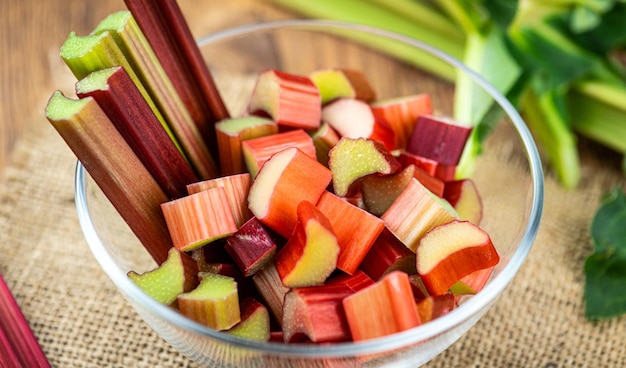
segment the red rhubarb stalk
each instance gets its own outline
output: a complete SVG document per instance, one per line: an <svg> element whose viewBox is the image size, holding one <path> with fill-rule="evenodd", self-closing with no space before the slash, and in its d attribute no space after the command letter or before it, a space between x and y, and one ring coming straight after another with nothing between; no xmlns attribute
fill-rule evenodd
<svg viewBox="0 0 626 368"><path fill-rule="evenodd" d="M126 5L139 25L184 103L211 151L212 157L218 157L216 138L213 124L218 121L227 118L229 114L202 55L180 8L175 0L125 0Z"/></svg>
<svg viewBox="0 0 626 368"><path fill-rule="evenodd" d="M143 97L123 67L118 66L97 71L91 73L76 84L77 95L81 98L89 96L93 97L106 114L164 191L171 198L179 198L187 194L186 185L198 180L192 169L167 134Z"/></svg>
<svg viewBox="0 0 626 368"><path fill-rule="evenodd" d="M39 367L43 368L50 367L50 365L20 308L1 274L0 275L0 366L5 367Z"/></svg>

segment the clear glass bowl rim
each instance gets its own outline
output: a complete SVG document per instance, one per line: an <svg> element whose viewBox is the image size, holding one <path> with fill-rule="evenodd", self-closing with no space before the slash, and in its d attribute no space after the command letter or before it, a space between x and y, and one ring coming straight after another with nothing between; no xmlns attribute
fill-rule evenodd
<svg viewBox="0 0 626 368"><path fill-rule="evenodd" d="M445 316L418 327L386 337L360 342L337 343L325 346L257 342L234 337L225 333L216 331L188 319L170 308L155 301L138 288L117 265L99 237L90 217L86 189L86 171L80 162L76 163L75 180L75 199L79 222L90 249L103 270L124 295L148 311L174 325L188 331L222 343L272 354L305 357L335 357L377 353L397 349L423 341L441 334L459 325L493 303L514 277L526 258L537 234L542 214L544 194L542 165L537 148L530 132L519 114L506 98L497 91L493 86L458 60L429 45L406 36L385 30L354 23L320 20L304 20L298 19L274 21L241 26L207 35L197 40L200 47L207 44L256 33L282 29L314 30L323 31L330 28L356 31L382 36L399 41L426 51L466 73L479 85L490 94L503 109L514 126L527 154L533 190L529 220L518 247L505 267L480 293L480 297L472 298Z"/></svg>

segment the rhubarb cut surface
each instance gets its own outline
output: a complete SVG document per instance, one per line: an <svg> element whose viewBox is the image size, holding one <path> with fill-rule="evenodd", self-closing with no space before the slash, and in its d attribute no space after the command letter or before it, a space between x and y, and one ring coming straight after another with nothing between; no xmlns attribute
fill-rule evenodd
<svg viewBox="0 0 626 368"><path fill-rule="evenodd" d="M499 261L499 256L488 234L477 226L468 221L461 221L457 220L435 227L425 235L419 243L416 252L417 264L417 270L430 294L435 295L445 294L452 286L462 278L476 271L495 266Z"/></svg>
<svg viewBox="0 0 626 368"><path fill-rule="evenodd" d="M251 186L248 198L249 207L252 213L263 223L285 238L289 238L297 221L297 204L304 200L315 204L330 182L332 174L329 169L320 164L316 159L311 157L294 147L282 151L272 156L263 166Z"/></svg>
<svg viewBox="0 0 626 368"><path fill-rule="evenodd" d="M321 103L324 104L339 98L354 98L368 103L373 101L376 97L375 93L366 77L361 71L357 70L337 68L330 68L316 71L310 74L310 78L320 91Z"/></svg>
<svg viewBox="0 0 626 368"><path fill-rule="evenodd" d="M198 266L194 259L179 251L175 248L171 248L168 254L168 257L159 267L141 274L131 271L128 274L129 278L140 288L147 294L157 301L168 305L174 302L179 294L190 291L198 285Z"/></svg>
<svg viewBox="0 0 626 368"><path fill-rule="evenodd" d="M340 249L337 238L329 221L311 202L305 200L300 202L297 207L298 220L294 230L287 242L276 254L276 267L284 286L291 288L321 285L331 273L335 270Z"/></svg>
<svg viewBox="0 0 626 368"><path fill-rule="evenodd" d="M381 143L377 141L361 138L353 139L344 137L330 150L329 157L329 167L333 175L332 179L334 192L340 197L348 195L353 192L361 179L366 176L372 174L391 174L396 172L401 169L401 165Z"/></svg>

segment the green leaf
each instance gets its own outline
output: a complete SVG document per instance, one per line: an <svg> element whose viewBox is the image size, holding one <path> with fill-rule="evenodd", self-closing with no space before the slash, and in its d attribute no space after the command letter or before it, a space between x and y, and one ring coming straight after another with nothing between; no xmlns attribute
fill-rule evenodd
<svg viewBox="0 0 626 368"><path fill-rule="evenodd" d="M591 233L594 244L594 252L586 260L584 267L586 277L585 290L585 315L590 320L600 320L621 315L626 313L626 294L623 289L626 284L626 197L621 189L615 189L604 199L593 220L591 228Z"/></svg>

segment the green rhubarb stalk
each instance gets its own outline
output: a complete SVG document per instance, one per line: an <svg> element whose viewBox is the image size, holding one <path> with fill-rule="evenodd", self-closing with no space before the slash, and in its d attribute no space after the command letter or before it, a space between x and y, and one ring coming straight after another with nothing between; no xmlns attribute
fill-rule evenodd
<svg viewBox="0 0 626 368"><path fill-rule="evenodd" d="M562 185L566 188L574 189L580 180L580 166L575 136L565 120L561 105L564 98L554 90L538 93L532 87L527 89L521 100L521 107L526 122L541 147L545 150L549 161Z"/></svg>
<svg viewBox="0 0 626 368"><path fill-rule="evenodd" d="M597 99L590 98L578 90L572 90L568 95L568 105L572 126L577 132L598 142L605 146L623 154L626 153L626 109L620 108L610 104L607 104Z"/></svg>
<svg viewBox="0 0 626 368"><path fill-rule="evenodd" d="M199 176L203 179L207 179L217 176L216 163L207 146L202 135L183 102L148 41L129 11L123 10L109 15L93 30L92 35L109 32L116 42L129 64L165 119L167 128L172 130L187 157L191 161Z"/></svg>
<svg viewBox="0 0 626 368"><path fill-rule="evenodd" d="M75 77L80 80L86 76L91 72L109 67L120 66L124 67L131 78L165 129L169 131L169 135L173 138L173 136L167 125L163 116L137 75L122 51L116 42L111 32L103 32L96 35L82 36L78 36L75 32L71 32L61 47L60 51L60 55Z"/></svg>
<svg viewBox="0 0 626 368"><path fill-rule="evenodd" d="M421 14L428 20L430 13L415 13L409 18L405 15L389 9L384 1L377 4L370 1L347 0L343 1L327 0L306 1L292 0L274 0L275 3L313 18L318 18L364 24L384 29L408 36L425 43L433 45L452 56L461 59L463 54L463 41L452 39L423 25L423 22L416 18ZM403 60L449 80L453 80L456 74L453 67L433 56L427 53L384 39L369 36L360 40L366 44L382 50Z"/></svg>
<svg viewBox="0 0 626 368"><path fill-rule="evenodd" d="M165 221L160 208L160 204L166 202L168 198L93 98L89 97L77 100L67 98L59 91L55 91L44 110L48 120L71 149L93 179L153 258L159 264L167 259L168 251L172 245Z"/></svg>

